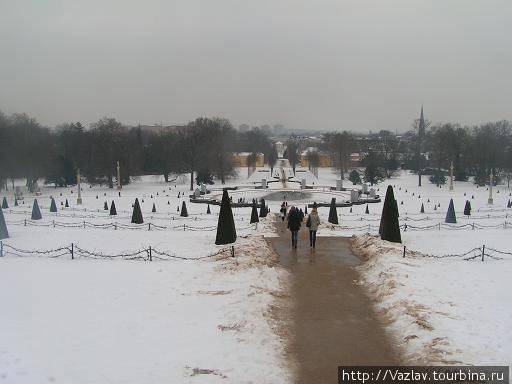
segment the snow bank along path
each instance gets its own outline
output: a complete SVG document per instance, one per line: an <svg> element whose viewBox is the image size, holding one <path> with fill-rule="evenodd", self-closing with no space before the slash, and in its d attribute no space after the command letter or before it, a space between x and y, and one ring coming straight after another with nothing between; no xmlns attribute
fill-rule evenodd
<svg viewBox="0 0 512 384"><path fill-rule="evenodd" d="M384 242L374 235L353 236L352 243L353 250L367 261L358 268L362 275L360 283L370 288L374 295L376 304L381 314L391 319L390 328L403 342L405 357L410 363L443 364L512 365L512 292L509 278L512 272L512 259L496 260L488 257L484 263L478 258L467 261L459 257L442 259L426 257L420 253L408 253L403 259L401 245Z"/></svg>

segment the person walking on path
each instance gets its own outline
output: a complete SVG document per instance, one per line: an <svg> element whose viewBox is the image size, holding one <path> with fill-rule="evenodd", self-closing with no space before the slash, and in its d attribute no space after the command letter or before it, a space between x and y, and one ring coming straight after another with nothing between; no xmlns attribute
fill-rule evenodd
<svg viewBox="0 0 512 384"><path fill-rule="evenodd" d="M281 217L283 222L284 222L286 215L286 211L287 211L285 203L283 202L280 209L280 217Z"/></svg>
<svg viewBox="0 0 512 384"><path fill-rule="evenodd" d="M299 210L293 206L290 209L288 216L288 227L291 232L292 238L292 248L297 249L298 232L300 228L301 224L301 216Z"/></svg>
<svg viewBox="0 0 512 384"><path fill-rule="evenodd" d="M312 210L308 217L306 224L306 225L309 229L309 233L310 247L315 248L316 244L316 236L318 228L320 224L320 219L317 210L317 206L316 202L315 202Z"/></svg>

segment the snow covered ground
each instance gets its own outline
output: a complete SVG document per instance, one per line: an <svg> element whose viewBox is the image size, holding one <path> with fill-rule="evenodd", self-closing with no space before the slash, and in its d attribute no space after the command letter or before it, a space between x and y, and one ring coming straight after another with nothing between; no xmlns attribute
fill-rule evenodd
<svg viewBox="0 0 512 384"><path fill-rule="evenodd" d="M288 273L274 264L273 255L260 236L273 234L267 218L256 226L249 224L251 208L233 209L239 239L236 244L237 258L226 258L226 247L214 245L219 206L210 206L212 213L206 214L206 205L189 203L189 184L186 177L166 185L161 177L145 176L124 187L121 194L105 187L83 185L83 205L76 206L76 188L45 188L38 198L44 219L32 223L29 219L33 196L26 196L25 203L13 208L12 196L4 213L11 237L3 243L21 250L46 250L65 247L60 258L38 257L19 258L9 254L0 260L0 299L3 304L0 321L0 378L7 382L139 383L160 382L290 383L290 374L283 359L283 344L273 329L274 325L269 312L274 298L282 294L288 284ZM512 223L507 203L512 191L503 186L495 187L493 206L487 206L488 190L457 181L453 191L430 184L425 176L422 188L417 188L417 176L405 173L374 187L383 196L388 183L393 186L398 203L403 242L408 251L406 259L401 258L402 247L390 245L365 234L377 234L382 203L362 205L338 209L340 225L327 224L328 208L319 208L322 221L319 236L354 236L354 249L369 260L360 267L363 283L375 294L376 303L389 320L389 327L403 344L408 361L483 364L511 364L512 309L509 278L512 258L465 261L462 257L439 259L420 256L458 254L480 246L512 252L509 240ZM297 168L297 180L304 178L317 189L301 191L299 183L287 183L287 191L279 181L265 190L252 188L263 179L272 180L269 169L259 169L248 178L246 169L239 169L239 177L228 182L228 186L246 186L230 193L233 200L265 197L271 212L277 212L285 194L289 205L303 206L314 201L349 200L350 191L330 191L329 186L336 186L337 175L330 169L320 168L318 180L305 169ZM100 254L128 253L152 247L167 254L194 260L141 261L71 259L68 249L72 245ZM133 201L139 197L145 224L130 225ZM443 224L450 198L454 199L458 223L450 226ZM102 206L114 200L119 214L111 218ZM473 207L470 218L461 214L467 198ZM55 197L59 213L49 212L50 196ZM183 201L187 202L188 218L178 216ZM212 196L220 197L221 185L213 185ZM346 188L360 188L344 181ZM67 197L70 208L62 208ZM419 213L422 202L426 213ZM157 212L151 213L154 202Z"/></svg>
<svg viewBox="0 0 512 384"><path fill-rule="evenodd" d="M4 240L4 252L13 251L8 246L23 250L48 250L73 245L94 252L113 255L145 249L149 246L176 256L193 259L212 256L201 260L96 260L80 257L72 260L66 248L58 258L50 258L54 253L37 257L18 257L8 254L0 260L0 298L2 305L0 316L0 382L19 383L52 382L75 383L289 383L289 373L284 361L283 344L273 329L275 325L270 312L273 299L286 289L287 272L275 265L274 256L253 226L249 225L250 207L234 210L239 237L236 243L236 258L230 258L226 248L214 245L219 206L210 206L212 214L206 215L206 205L188 203L188 183L166 186L159 177L146 177L124 187L119 198L117 190L84 185L83 205L76 206L76 190L45 188L38 198L43 214L42 220L24 225L25 219L29 219L33 197L26 196L25 203L16 208L9 197L10 208L4 211L11 238ZM135 197L139 198L145 222L141 226L130 225L131 207ZM110 218L103 208L103 202L115 200L119 216ZM55 197L59 211L55 215L49 212L50 194ZM176 210L186 200L189 217L182 218ZM117 229L100 226L116 223ZM70 208L61 207L67 197ZM266 227L264 220L259 227L262 231ZM150 212L155 202L157 213Z"/></svg>

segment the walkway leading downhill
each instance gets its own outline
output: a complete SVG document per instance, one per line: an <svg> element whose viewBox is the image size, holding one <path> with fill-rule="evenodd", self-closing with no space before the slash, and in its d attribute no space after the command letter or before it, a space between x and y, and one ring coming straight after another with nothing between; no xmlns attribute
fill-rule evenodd
<svg viewBox="0 0 512 384"><path fill-rule="evenodd" d="M292 293L293 307L289 327L292 336L288 346L288 352L298 367L295 383L316 384L337 382L337 366L342 365L394 365L400 363L396 350L373 309L371 302L363 288L354 283L360 277L353 267L361 261L351 253L348 239L337 237L318 237L316 251L310 250L307 228L302 229L299 234L298 248L292 251L290 232L284 228L287 226L278 219L277 232L281 236L267 239L279 256L280 263L292 272Z"/></svg>

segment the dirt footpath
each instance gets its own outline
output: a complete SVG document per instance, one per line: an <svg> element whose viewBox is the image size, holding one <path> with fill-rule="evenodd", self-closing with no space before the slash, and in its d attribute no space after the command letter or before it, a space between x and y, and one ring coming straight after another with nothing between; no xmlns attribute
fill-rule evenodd
<svg viewBox="0 0 512 384"><path fill-rule="evenodd" d="M359 279L358 273L352 268L361 262L350 250L349 239L337 237L318 237L316 251L310 250L308 232L305 228L299 232L298 249L292 250L290 233L279 220L277 231L281 237L267 239L279 256L280 263L292 273L291 295L293 302L289 328L290 340L287 350L294 366L298 366L294 382L303 384L337 383L337 366L342 365L394 365L400 363L396 350L373 309L371 302L363 288L353 283Z"/></svg>

